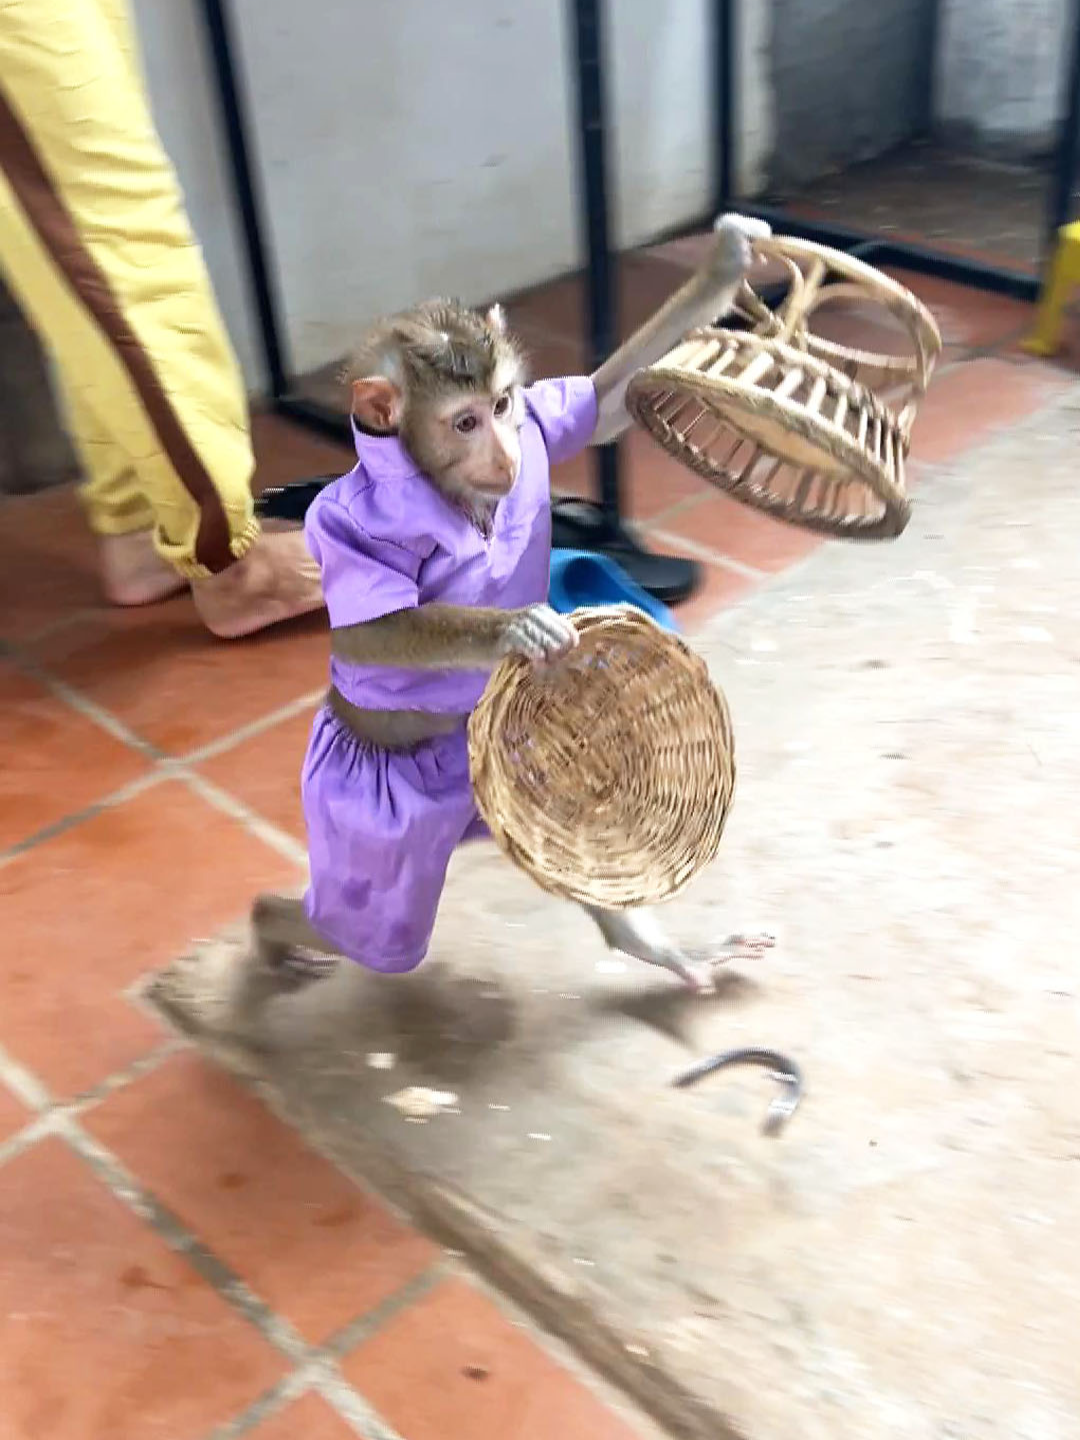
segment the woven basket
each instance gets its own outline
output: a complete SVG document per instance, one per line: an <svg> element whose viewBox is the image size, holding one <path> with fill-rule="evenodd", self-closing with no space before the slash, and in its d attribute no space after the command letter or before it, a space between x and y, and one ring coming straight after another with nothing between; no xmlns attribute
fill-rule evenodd
<svg viewBox="0 0 1080 1440"><path fill-rule="evenodd" d="M504 661L494 672L469 724L470 767L478 809L500 847L543 888L570 900L610 910L660 902L675 895L716 855L732 801L735 778L733 738L728 706L702 661L678 638L632 607L579 610L571 617L581 637L577 650L556 665L541 671L517 656Z"/></svg>
<svg viewBox="0 0 1080 1440"><path fill-rule="evenodd" d="M693 331L658 363L636 374L627 393L630 411L667 452L730 495L780 518L818 532L860 540L899 536L911 516L904 471L915 414L941 350L941 337L931 314L914 295L884 274L838 251L792 239L774 237L755 244L761 255L781 260L791 277L787 295L774 312L745 284L735 307L752 327L749 331L706 327ZM849 347L814 332L814 317L827 302L853 302L877 307L901 325L910 344L907 354Z"/></svg>

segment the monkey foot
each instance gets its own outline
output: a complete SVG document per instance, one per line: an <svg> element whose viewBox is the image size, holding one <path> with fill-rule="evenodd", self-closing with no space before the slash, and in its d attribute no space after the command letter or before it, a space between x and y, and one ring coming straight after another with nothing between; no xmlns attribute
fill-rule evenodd
<svg viewBox="0 0 1080 1440"><path fill-rule="evenodd" d="M665 961L666 966L681 978L688 987L698 993L709 993L715 988L716 972L720 966L737 959L756 960L775 945L775 937L763 931L758 934L735 934L713 946L691 947L672 947Z"/></svg>
<svg viewBox="0 0 1080 1440"><path fill-rule="evenodd" d="M153 544L152 531L144 529L117 535L99 536L100 574L105 595L112 604L125 607L135 607L155 603L181 592L187 586L184 578L158 554Z"/></svg>
<svg viewBox="0 0 1080 1440"><path fill-rule="evenodd" d="M271 959L265 959L261 963L269 972L277 986L277 993L293 993L333 974L338 965L338 956L295 947L278 951Z"/></svg>
<svg viewBox="0 0 1080 1440"><path fill-rule="evenodd" d="M318 566L307 550L302 529L264 530L246 555L223 572L193 583L192 590L197 610L208 629L221 639L241 638L290 619L322 610L324 603Z"/></svg>

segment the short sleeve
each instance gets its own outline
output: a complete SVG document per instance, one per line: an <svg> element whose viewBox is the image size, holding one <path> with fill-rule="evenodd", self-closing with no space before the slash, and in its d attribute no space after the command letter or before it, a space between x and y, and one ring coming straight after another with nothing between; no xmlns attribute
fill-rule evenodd
<svg viewBox="0 0 1080 1440"><path fill-rule="evenodd" d="M541 380L524 390L526 408L541 430L551 464L557 464L570 460L588 445L596 429L598 414L597 398L592 381L585 376Z"/></svg>
<svg viewBox="0 0 1080 1440"><path fill-rule="evenodd" d="M402 545L370 536L342 503L327 495L319 497L308 511L305 523L305 540L320 569L322 586L332 629L360 624L397 611L415 608L419 602L418 580L420 557Z"/></svg>

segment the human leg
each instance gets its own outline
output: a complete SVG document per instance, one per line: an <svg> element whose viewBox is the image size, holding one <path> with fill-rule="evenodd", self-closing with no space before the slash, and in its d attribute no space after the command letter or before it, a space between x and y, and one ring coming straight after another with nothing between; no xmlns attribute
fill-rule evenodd
<svg viewBox="0 0 1080 1440"><path fill-rule="evenodd" d="M244 390L199 250L184 214L176 178L158 140L131 53L118 44L127 10L116 0L103 0L109 14L84 0L21 0L0 6L0 265L25 312L56 358L68 391L106 421L115 450L131 459L139 488L153 514L153 543L161 557L193 585L200 614L215 634L238 635L322 605L317 570L296 531L261 536L254 518L250 485L253 463Z"/></svg>

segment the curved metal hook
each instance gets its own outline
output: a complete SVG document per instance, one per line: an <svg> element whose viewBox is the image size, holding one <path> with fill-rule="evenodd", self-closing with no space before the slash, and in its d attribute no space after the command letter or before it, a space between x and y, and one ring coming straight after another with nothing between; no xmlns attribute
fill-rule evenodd
<svg viewBox="0 0 1080 1440"><path fill-rule="evenodd" d="M744 1047L721 1052L697 1063L675 1077L671 1084L677 1088L686 1088L721 1069L740 1064L753 1064L769 1068L774 1078L784 1087L780 1094L772 1100L761 1129L767 1134L777 1134L795 1112L802 1098L804 1087L802 1072L797 1063L777 1051L756 1047Z"/></svg>

